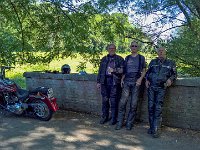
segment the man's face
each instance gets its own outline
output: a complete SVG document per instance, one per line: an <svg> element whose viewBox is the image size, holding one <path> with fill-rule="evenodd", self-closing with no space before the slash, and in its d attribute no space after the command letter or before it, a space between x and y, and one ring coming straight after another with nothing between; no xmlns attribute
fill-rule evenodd
<svg viewBox="0 0 200 150"><path fill-rule="evenodd" d="M136 42L132 42L130 46L131 51L132 53L136 53L138 50L138 44Z"/></svg>
<svg viewBox="0 0 200 150"><path fill-rule="evenodd" d="M116 46L112 44L108 47L107 51L108 49L108 53L111 55L114 55L116 51Z"/></svg>
<svg viewBox="0 0 200 150"><path fill-rule="evenodd" d="M157 52L159 58L164 59L162 58L166 58L166 52L165 48L159 48Z"/></svg>

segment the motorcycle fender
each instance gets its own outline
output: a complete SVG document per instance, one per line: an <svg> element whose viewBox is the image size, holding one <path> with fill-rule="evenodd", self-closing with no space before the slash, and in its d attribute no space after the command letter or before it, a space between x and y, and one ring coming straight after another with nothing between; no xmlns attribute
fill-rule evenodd
<svg viewBox="0 0 200 150"><path fill-rule="evenodd" d="M58 110L58 106L56 102L56 98L52 98L49 100L48 98L45 98L41 100L46 103L49 109L53 111L54 112Z"/></svg>

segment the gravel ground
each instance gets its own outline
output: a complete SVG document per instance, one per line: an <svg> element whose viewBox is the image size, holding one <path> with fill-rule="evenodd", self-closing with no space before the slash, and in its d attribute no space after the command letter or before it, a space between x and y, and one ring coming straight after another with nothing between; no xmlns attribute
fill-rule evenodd
<svg viewBox="0 0 200 150"><path fill-rule="evenodd" d="M110 126L108 123L104 125L99 125L99 118L93 115L77 113L68 111L58 111L50 121L46 122L40 121L32 118L26 117L18 117L12 114L8 113L4 114L0 114L0 150L59 150L200 150L200 131L185 130L181 129L166 127L162 127L162 133L161 137L157 139L153 138L149 135L146 132L148 128L147 124L143 123L137 123L131 131L128 131L124 129L117 131L113 128L116 126Z"/></svg>

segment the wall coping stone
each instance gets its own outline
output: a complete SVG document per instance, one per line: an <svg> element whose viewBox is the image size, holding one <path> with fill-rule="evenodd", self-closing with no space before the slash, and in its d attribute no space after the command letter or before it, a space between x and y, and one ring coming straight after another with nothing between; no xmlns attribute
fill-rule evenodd
<svg viewBox="0 0 200 150"><path fill-rule="evenodd" d="M180 86L187 86L196 87L200 87L200 77L186 77L188 78L185 77L183 78L177 78L176 83L175 81L175 85Z"/></svg>
<svg viewBox="0 0 200 150"><path fill-rule="evenodd" d="M52 73L36 72L25 72L23 75L24 77L29 78L51 79L60 80L67 80L84 81L96 81L97 77L97 75L95 74L91 74L81 75L77 73L65 74L58 73L56 74ZM177 78L177 79L174 85L177 86L181 86L196 87L200 87L200 77L189 77L185 78L185 77L183 78Z"/></svg>
<svg viewBox="0 0 200 150"><path fill-rule="evenodd" d="M24 77L29 78L33 78L48 79L63 80L72 80L79 81L77 80L84 81L96 81L97 79L97 75L95 74L91 74L81 75L77 73L66 74L58 73L56 74L52 73L36 72L25 72L23 75Z"/></svg>

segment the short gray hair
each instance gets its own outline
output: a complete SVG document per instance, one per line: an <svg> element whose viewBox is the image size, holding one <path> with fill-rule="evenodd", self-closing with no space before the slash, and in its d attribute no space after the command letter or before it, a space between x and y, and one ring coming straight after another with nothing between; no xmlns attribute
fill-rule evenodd
<svg viewBox="0 0 200 150"><path fill-rule="evenodd" d="M166 48L161 46L161 47L156 48L156 52L157 52L161 49L165 49L163 50L167 51Z"/></svg>
<svg viewBox="0 0 200 150"><path fill-rule="evenodd" d="M115 46L116 49L116 45L113 43L111 43L106 46L106 50L108 50L110 46Z"/></svg>

